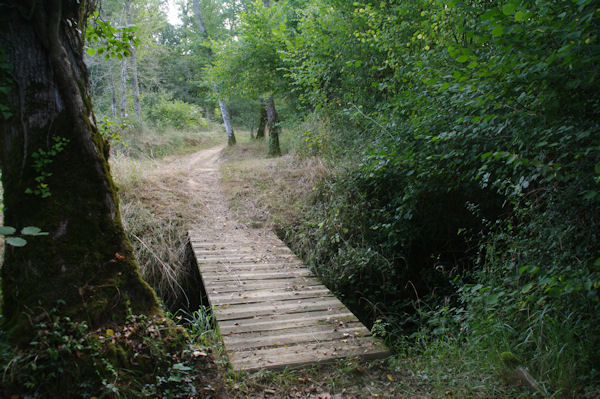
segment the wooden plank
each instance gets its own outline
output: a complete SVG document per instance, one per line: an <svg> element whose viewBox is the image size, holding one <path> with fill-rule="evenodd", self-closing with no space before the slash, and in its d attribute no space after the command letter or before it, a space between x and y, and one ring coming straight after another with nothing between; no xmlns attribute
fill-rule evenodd
<svg viewBox="0 0 600 399"><path fill-rule="evenodd" d="M325 310L338 311L346 307L334 297L333 298L317 299L308 299L297 301L275 301L269 303L234 305L215 306L214 311L217 320L225 320L247 318L256 315L265 315L291 313L295 313L318 310Z"/></svg>
<svg viewBox="0 0 600 399"><path fill-rule="evenodd" d="M316 328L312 326L306 331L295 331L291 330L286 333L280 334L265 334L252 337L240 336L224 336L223 341L228 351L244 351L262 349L269 347L276 347L287 346L304 343L323 343L329 341L347 343L362 337L370 336L370 333L364 326L355 330L353 328L339 329L330 329L325 330Z"/></svg>
<svg viewBox="0 0 600 399"><path fill-rule="evenodd" d="M197 255L196 256L197 261L201 263L207 262L211 262L232 263L251 260L260 262L268 259L271 260L275 259L279 261L291 259L295 260L299 259L295 255L291 254L269 254L265 253L260 255L260 256L253 253L241 254L227 254L213 253L215 254Z"/></svg>
<svg viewBox="0 0 600 399"><path fill-rule="evenodd" d="M301 334L315 332L342 332L341 338L352 336L364 336L371 333L358 319L353 321L340 324L332 321L326 323L317 323L313 321L312 323L302 326L289 325L285 328L276 330L254 331L250 331L242 333L238 332L230 334L222 334L223 338L227 338L228 342L243 342L250 339L265 337L292 336L296 334Z"/></svg>
<svg viewBox="0 0 600 399"><path fill-rule="evenodd" d="M284 315L274 315L260 316L244 319L224 320L219 322L219 329L221 334L225 335L251 332L270 331L307 326L316 326L320 325L333 326L343 326L349 323L359 321L354 315L346 309L337 312L327 311L318 311L299 313Z"/></svg>
<svg viewBox="0 0 600 399"><path fill-rule="evenodd" d="M236 304L259 302L278 300L288 300L321 297L334 297L328 289L300 290L280 290L266 290L239 292L235 292L224 295L215 295L211 296L211 303L216 306L217 305Z"/></svg>
<svg viewBox="0 0 600 399"><path fill-rule="evenodd" d="M328 362L350 356L359 356L366 359L373 359L385 357L389 355L387 349L380 343L369 337L365 337L360 339L345 343L340 341L332 343L333 342L302 344L284 347L262 349L251 351L232 351L227 353L232 364L236 370L254 371L264 369L270 369L284 367L294 368L317 362Z"/></svg>
<svg viewBox="0 0 600 399"><path fill-rule="evenodd" d="M297 277L293 279L277 279L258 281L233 281L229 282L217 281L213 281L205 282L206 291L215 294L229 292L236 292L240 290L250 290L265 289L281 287L297 287L301 288L311 286L322 286L318 281L312 278L302 277Z"/></svg>
<svg viewBox="0 0 600 399"><path fill-rule="evenodd" d="M265 247L267 248L260 247L256 248L246 247L239 247L237 246L233 249L226 249L228 248L220 249L202 248L196 247L195 254L200 257L207 255L221 254L222 255L250 254L262 253L271 254L275 255L282 254L294 255L292 251L288 248L284 246L274 247Z"/></svg>
<svg viewBox="0 0 600 399"><path fill-rule="evenodd" d="M261 271L253 272L252 271L240 272L231 271L209 272L202 271L203 276L205 276L206 280L215 281L230 281L245 280L243 281L258 280L285 279L289 278L309 276L313 276L311 272L307 269L295 269L297 270L281 271L271 271L265 272Z"/></svg>
<svg viewBox="0 0 600 399"><path fill-rule="evenodd" d="M300 268L305 269L306 267L300 262L287 262L285 263L247 263L225 264L205 264L199 265L202 271L210 272L224 270L234 270L238 271L247 270L277 270L298 269Z"/></svg>

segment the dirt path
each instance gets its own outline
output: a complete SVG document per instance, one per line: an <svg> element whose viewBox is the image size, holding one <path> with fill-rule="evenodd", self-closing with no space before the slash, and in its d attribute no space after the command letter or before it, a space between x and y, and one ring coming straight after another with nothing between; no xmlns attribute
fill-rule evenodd
<svg viewBox="0 0 600 399"><path fill-rule="evenodd" d="M177 189L195 202L202 204L203 211L199 214L190 229L197 231L207 242L222 243L234 243L242 245L249 245L268 242L277 242L277 238L273 232L267 229L251 229L237 222L228 206L226 197L221 186L221 175L219 167L224 146L219 146L203 150L181 157L166 160L166 163L152 172L160 176L177 176L179 181Z"/></svg>

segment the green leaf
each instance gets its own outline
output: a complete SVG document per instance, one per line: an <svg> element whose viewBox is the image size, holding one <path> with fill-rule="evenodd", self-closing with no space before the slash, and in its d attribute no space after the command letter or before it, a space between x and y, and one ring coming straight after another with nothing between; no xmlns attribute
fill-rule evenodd
<svg viewBox="0 0 600 399"><path fill-rule="evenodd" d="M36 236L42 236L47 235L50 233L44 232L42 232L40 228L33 226L27 226L21 230L21 234L25 235Z"/></svg>
<svg viewBox="0 0 600 399"><path fill-rule="evenodd" d="M497 25L492 31L492 35L497 38L502 36L504 31L504 27L501 25Z"/></svg>
<svg viewBox="0 0 600 399"><path fill-rule="evenodd" d="M15 233L16 231L16 229L12 227L8 226L0 226L0 235L11 235Z"/></svg>
<svg viewBox="0 0 600 399"><path fill-rule="evenodd" d="M190 371L193 369L189 367L184 365L183 363L175 363L172 368L175 370L184 371Z"/></svg>
<svg viewBox="0 0 600 399"><path fill-rule="evenodd" d="M534 284L532 283L528 283L528 284L524 286L521 290L521 293L525 294L531 291L534 286Z"/></svg>
<svg viewBox="0 0 600 399"><path fill-rule="evenodd" d="M515 18L514 16L516 22L520 22L524 21L527 17L527 13L522 11L518 11L517 13L516 11Z"/></svg>
<svg viewBox="0 0 600 399"><path fill-rule="evenodd" d="M516 8L516 5L512 3L508 3L503 6L502 9L503 14L509 16L507 15L511 15L515 12Z"/></svg>
<svg viewBox="0 0 600 399"><path fill-rule="evenodd" d="M463 63L469 60L469 56L467 55L463 55L461 56L456 59L458 63Z"/></svg>
<svg viewBox="0 0 600 399"><path fill-rule="evenodd" d="M93 56L96 54L96 50L93 48L87 48L86 51L88 55Z"/></svg>
<svg viewBox="0 0 600 399"><path fill-rule="evenodd" d="M491 294L485 297L485 303L488 305L493 306L497 304L498 303L499 295L497 294Z"/></svg>
<svg viewBox="0 0 600 399"><path fill-rule="evenodd" d="M28 242L24 239L19 237L7 237L5 238L6 244L17 247L22 247L26 245L27 243Z"/></svg>

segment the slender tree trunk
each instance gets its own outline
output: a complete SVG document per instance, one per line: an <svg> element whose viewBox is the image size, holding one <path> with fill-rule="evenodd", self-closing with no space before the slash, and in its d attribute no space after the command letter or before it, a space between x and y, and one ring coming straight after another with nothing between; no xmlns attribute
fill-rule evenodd
<svg viewBox="0 0 600 399"><path fill-rule="evenodd" d="M132 93L134 104L134 112L139 119L141 113L140 95L138 73L137 66L136 49L134 45L130 49L130 59L132 78ZM125 18L127 25L131 24L130 11L130 0L124 0L123 5L125 14Z"/></svg>
<svg viewBox="0 0 600 399"><path fill-rule="evenodd" d="M206 120L209 121L213 119L212 110L211 104L207 104L209 103L205 104L205 108Z"/></svg>
<svg viewBox="0 0 600 399"><path fill-rule="evenodd" d="M114 121L117 117L117 107L116 90L113 77L112 67L109 63L108 69L109 67L109 82L111 93L111 113Z"/></svg>
<svg viewBox="0 0 600 399"><path fill-rule="evenodd" d="M229 111L227 104L223 100L219 100L219 104L228 139L228 145L235 145L236 143L235 135ZM209 38L208 33L205 27L202 15L202 11L198 2L198 0L193 0L193 4L195 12L196 21L200 31L207 40ZM208 49L207 52L209 59L212 58L212 53L210 49ZM218 99L220 96L217 86L214 89Z"/></svg>
<svg viewBox="0 0 600 399"><path fill-rule="evenodd" d="M127 62L125 58L126 57L122 57L120 65L121 83L121 104L120 108L121 114L121 119L125 119L127 116L126 110L127 100Z"/></svg>
<svg viewBox="0 0 600 399"><path fill-rule="evenodd" d="M132 89L134 104L135 113L137 117L140 117L141 113L140 93L138 75L137 66L136 51L135 47L131 47L130 52L131 50L130 60L131 58L132 82Z"/></svg>
<svg viewBox="0 0 600 399"><path fill-rule="evenodd" d="M225 102L220 100L219 103L220 108L225 126L228 139L228 145L235 145L236 141L235 136L233 132L233 128L231 123L231 119L227 106Z"/></svg>
<svg viewBox="0 0 600 399"><path fill-rule="evenodd" d="M264 139L265 135L265 132L267 124L267 112L266 103L265 101L261 101L260 115L257 133L256 136L257 139Z"/></svg>
<svg viewBox="0 0 600 399"><path fill-rule="evenodd" d="M6 247L2 270L3 326L15 342L29 339L31 323L42 320L59 299L67 302L63 313L77 320L86 320L94 328L125 320L129 312L140 313L159 312L157 300L151 288L141 280L131 246L122 227L116 192L107 160L109 150L98 131L88 92L87 70L83 61L83 43L81 36L84 31L88 13L84 9L86 2L51 0L45 1L22 0L9 2L11 7L0 7L0 45L6 50L8 61L13 67L11 77L14 84L6 99L13 113L9 120L0 120L0 161L4 191L4 223L20 229L27 226L37 226L48 232L47 236L30 238L25 247ZM42 190L39 177L47 186L45 194L25 194L29 190ZM27 15L21 9L32 13Z"/></svg>
<svg viewBox="0 0 600 399"><path fill-rule="evenodd" d="M279 137L281 130L279 124L278 115L275 106L274 99L273 95L270 95L266 103L266 107L268 123L269 137L269 155L273 156L277 156L281 155L281 152L279 142Z"/></svg>

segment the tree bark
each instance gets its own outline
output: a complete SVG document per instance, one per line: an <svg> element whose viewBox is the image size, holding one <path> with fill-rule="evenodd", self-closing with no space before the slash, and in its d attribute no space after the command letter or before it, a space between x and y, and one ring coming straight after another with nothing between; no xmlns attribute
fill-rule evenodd
<svg viewBox="0 0 600 399"><path fill-rule="evenodd" d="M121 104L120 108L121 112L121 119L125 119L127 116L126 108L127 102L127 62L124 56L120 63L121 85Z"/></svg>
<svg viewBox="0 0 600 399"><path fill-rule="evenodd" d="M268 154L271 156L280 156L281 152L279 142L279 137L281 130L279 124L278 115L275 106L274 99L273 95L270 95L267 100L266 105L267 116L268 122L267 124L269 132L269 150Z"/></svg>
<svg viewBox="0 0 600 399"><path fill-rule="evenodd" d="M113 120L116 120L117 116L117 109L116 90L113 77L112 67L109 63L108 67L109 71L109 82L111 93L111 112Z"/></svg>
<svg viewBox="0 0 600 399"><path fill-rule="evenodd" d="M228 145L235 145L236 143L235 135L228 107L225 101L219 100L219 104L228 139ZM198 2L198 0L193 0L193 4L195 12L196 21L200 31L207 40L209 37L203 21L202 11ZM208 48L207 53L209 60L212 58L212 51ZM218 87L214 88L217 97L220 97Z"/></svg>
<svg viewBox="0 0 600 399"><path fill-rule="evenodd" d="M77 320L87 320L92 328L123 321L129 313L151 313L160 312L155 294L140 277L131 246L122 227L116 191L107 160L109 148L98 132L88 91L87 69L83 61L83 34L89 10L86 1L51 0L42 2L31 0L8 1L0 5L0 46L4 47L13 70L12 76L13 86L6 99L14 115L9 120L0 120L0 161L4 191L4 223L19 229L25 226L37 226L48 232L47 236L31 238L25 247L6 247L2 272L4 327L13 341L27 340L30 323L41 320L59 299L67 302L63 313ZM38 188L40 175L49 190L49 196L26 194L26 190Z"/></svg>
<svg viewBox="0 0 600 399"><path fill-rule="evenodd" d="M134 111L136 116L140 118L141 112L140 95L138 74L137 65L136 50L135 45L130 48L130 59L132 79L132 93L134 104ZM131 24L130 8L130 0L124 0L123 5L125 17L126 24L129 25Z"/></svg>
<svg viewBox="0 0 600 399"><path fill-rule="evenodd" d="M232 124L231 119L227 105L223 100L219 100L219 104L225 126L226 132L228 139L228 145L236 145L236 139L234 133Z"/></svg>
<svg viewBox="0 0 600 399"><path fill-rule="evenodd" d="M137 65L136 51L135 46L132 46L130 50L130 54L132 77L132 91L134 104L134 108L136 116L140 118L141 112L140 94L139 83Z"/></svg>
<svg viewBox="0 0 600 399"><path fill-rule="evenodd" d="M256 136L257 139L264 139L265 135L265 132L267 124L267 114L266 103L265 101L261 101L260 115L257 133Z"/></svg>

